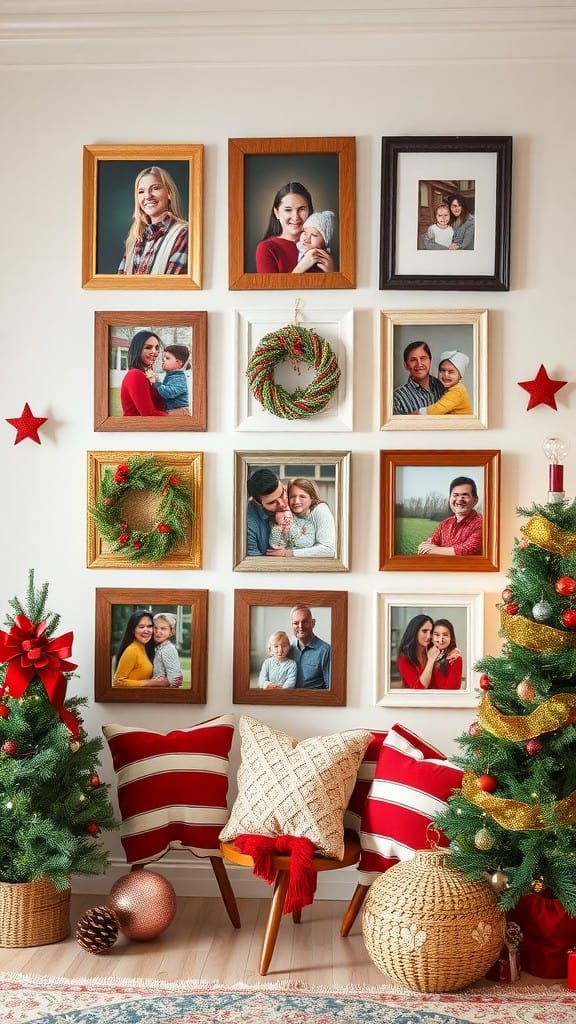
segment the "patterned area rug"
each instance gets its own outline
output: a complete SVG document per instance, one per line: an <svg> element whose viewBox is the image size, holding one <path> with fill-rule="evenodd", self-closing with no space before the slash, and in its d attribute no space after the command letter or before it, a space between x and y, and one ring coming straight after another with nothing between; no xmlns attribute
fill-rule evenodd
<svg viewBox="0 0 576 1024"><path fill-rule="evenodd" d="M2 1024L573 1024L576 1020L576 995L562 986L514 988L504 985L472 988L456 994L420 994L392 988L332 991L298 985L265 983L257 987L241 985L229 987L199 981L173 984L121 979L69 979L6 974L0 976L0 1007Z"/></svg>

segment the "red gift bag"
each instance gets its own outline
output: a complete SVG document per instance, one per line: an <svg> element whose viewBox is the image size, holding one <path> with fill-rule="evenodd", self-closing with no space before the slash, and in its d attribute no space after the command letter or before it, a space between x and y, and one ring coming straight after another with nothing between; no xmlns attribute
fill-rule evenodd
<svg viewBox="0 0 576 1024"><path fill-rule="evenodd" d="M520 944L520 957L523 970L538 977L547 978L562 978L567 976L567 952L576 946L576 917L570 917L558 899L544 893L531 893L522 897L514 909L507 914L508 920L518 924L523 934L523 938Z"/></svg>

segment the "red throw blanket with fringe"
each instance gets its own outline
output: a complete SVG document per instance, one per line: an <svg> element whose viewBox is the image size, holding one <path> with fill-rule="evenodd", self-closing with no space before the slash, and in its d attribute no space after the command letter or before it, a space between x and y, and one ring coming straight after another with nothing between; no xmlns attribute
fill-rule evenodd
<svg viewBox="0 0 576 1024"><path fill-rule="evenodd" d="M315 850L314 844L308 838L289 836L268 837L261 835L245 835L237 836L234 842L238 848L253 859L254 863L253 873L269 883L275 882L276 874L273 864L274 855L290 854L289 881L283 910L284 914L300 911L305 906L312 904L316 889L317 873L311 866Z"/></svg>

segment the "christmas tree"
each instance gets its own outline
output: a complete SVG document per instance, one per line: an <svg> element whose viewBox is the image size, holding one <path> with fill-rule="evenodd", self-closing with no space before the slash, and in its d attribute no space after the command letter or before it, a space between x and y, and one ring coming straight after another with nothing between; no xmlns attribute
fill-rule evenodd
<svg viewBox="0 0 576 1024"><path fill-rule="evenodd" d="M465 770L461 791L454 794L436 823L450 838L454 864L469 878L488 877L499 894L500 908L510 911L524 894L546 890L557 898L570 916L576 915L576 648L576 503L564 500L557 458L550 467L551 483L548 503L517 511L527 518L515 543L508 582L499 605L503 643L500 656L486 656L475 666L481 673L479 684L483 693L476 719L458 740L464 754L454 760Z"/></svg>
<svg viewBox="0 0 576 1024"><path fill-rule="evenodd" d="M93 874L106 870L109 856L96 839L102 830L116 828L108 787L100 781L98 754L102 747L101 738L90 739L84 729L80 709L88 703L85 697L66 698L67 682L76 665L69 661L73 636L71 632L54 637L61 617L46 610L48 583L36 589L33 570L29 574L26 607L16 597L9 602L15 614L6 618L7 631L0 630L0 847L0 881L11 883L31 882L47 876L59 891L70 887L70 873Z"/></svg>

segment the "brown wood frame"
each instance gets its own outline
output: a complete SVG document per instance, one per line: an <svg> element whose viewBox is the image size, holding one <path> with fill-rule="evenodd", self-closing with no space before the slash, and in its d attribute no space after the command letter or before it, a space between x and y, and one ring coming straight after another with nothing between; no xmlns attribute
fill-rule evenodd
<svg viewBox="0 0 576 1024"><path fill-rule="evenodd" d="M234 590L234 648L233 671L233 703L240 704L283 705L337 707L346 706L348 592L342 591L316 591L300 590ZM251 608L260 606L264 607L285 606L287 610L287 633L289 630L289 610L300 602L312 608L331 608L331 690L264 690L249 688ZM337 646L333 641L337 637Z"/></svg>
<svg viewBox="0 0 576 1024"><path fill-rule="evenodd" d="M131 562L119 553L107 552L89 510L95 503L105 470L136 456L149 457L151 452L119 451L89 451L87 471L87 568L158 569L202 569L203 497L203 452L153 452L154 456L166 466L173 467L179 477L189 485L191 506L196 515L188 528L184 544L172 551L160 562Z"/></svg>
<svg viewBox="0 0 576 1024"><path fill-rule="evenodd" d="M94 338L94 431L130 432L135 431L205 431L207 427L207 312L107 312L97 311L94 315L95 319ZM111 329L115 326L146 328L156 332L164 327L190 327L192 331L192 342L190 356L192 371L192 389L190 415L144 416L111 416L109 404L110 343Z"/></svg>
<svg viewBox="0 0 576 1024"><path fill-rule="evenodd" d="M89 289L169 290L198 289L202 287L203 186L203 164L204 148L202 144L182 145L91 145L83 147L82 254L82 287ZM99 198L99 163L106 161L140 161L143 168L152 164L161 165L165 162L184 161L189 163L189 195L188 218L189 230L188 273L180 275L161 274L121 275L114 273L97 273L97 222ZM132 210L128 209L124 237L128 232ZM119 251L118 264L123 255Z"/></svg>
<svg viewBox="0 0 576 1024"><path fill-rule="evenodd" d="M399 450L400 451L380 451L380 570L465 572L498 571L499 567L500 450L435 451L431 452ZM400 467L425 467L454 467L456 476L458 467L480 467L483 472L483 512L484 530L482 555L473 556L401 555L395 553L396 470Z"/></svg>
<svg viewBox="0 0 576 1024"><path fill-rule="evenodd" d="M144 589L103 589L97 588L95 594L95 702L116 703L135 703L202 704L206 703L207 673L208 595L208 590ZM114 605L152 605L190 606L192 612L191 639L190 689L131 687L114 688L111 679L111 668L112 610Z"/></svg>
<svg viewBox="0 0 576 1024"><path fill-rule="evenodd" d="M300 290L356 287L355 137L320 137L316 138L236 138L228 140L229 185L229 289L289 289ZM320 154L337 153L339 157L339 198L338 203L339 249L339 271L331 273L308 273L295 276L290 273L268 274L246 272L244 257L245 229L245 159L246 155L299 154Z"/></svg>

